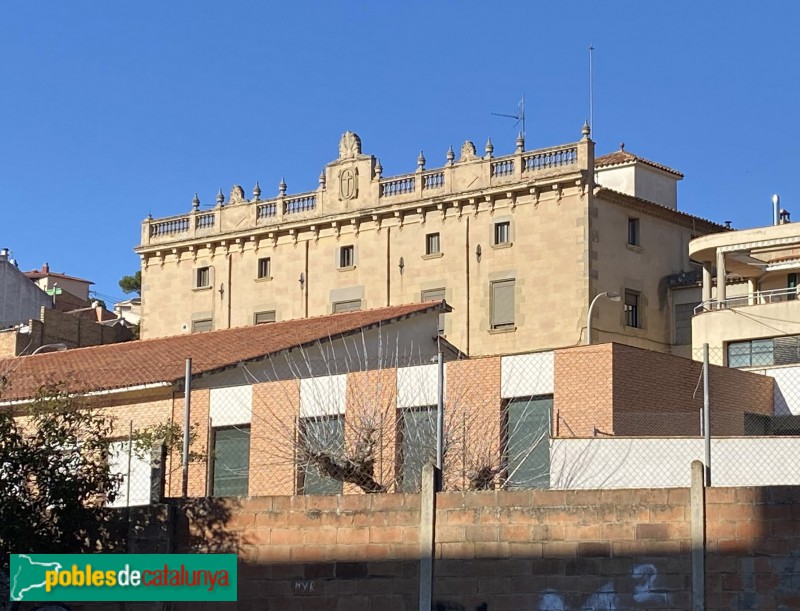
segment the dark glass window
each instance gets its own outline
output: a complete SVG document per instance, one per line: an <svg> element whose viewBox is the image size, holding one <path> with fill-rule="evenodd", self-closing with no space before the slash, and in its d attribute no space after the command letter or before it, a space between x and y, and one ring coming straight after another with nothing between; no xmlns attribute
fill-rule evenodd
<svg viewBox="0 0 800 611"><path fill-rule="evenodd" d="M213 495L221 497L234 496L247 496L248 492L250 448L250 426L244 426L214 429L213 481Z"/></svg>
<svg viewBox="0 0 800 611"><path fill-rule="evenodd" d="M330 473L326 473L323 465L335 464L337 460L341 460L344 450L344 418L340 415L335 416L311 417L302 419L300 426L300 443L305 457L301 456L300 475L300 487L302 494L311 495L320 495L341 494L343 489L342 480L331 477Z"/></svg>
<svg viewBox="0 0 800 611"><path fill-rule="evenodd" d="M545 397L529 397L508 399L503 410L504 438L504 462L506 466L506 485L510 488L548 488L550 479L550 446L551 416L553 401L551 396Z"/></svg>
<svg viewBox="0 0 800 611"><path fill-rule="evenodd" d="M401 439L399 444L401 453L400 460L400 474L401 488L403 492L419 492L421 484L421 476L423 465L435 463L436 450L437 410L436 405L423 407L403 409L400 414L401 422L398 428Z"/></svg>

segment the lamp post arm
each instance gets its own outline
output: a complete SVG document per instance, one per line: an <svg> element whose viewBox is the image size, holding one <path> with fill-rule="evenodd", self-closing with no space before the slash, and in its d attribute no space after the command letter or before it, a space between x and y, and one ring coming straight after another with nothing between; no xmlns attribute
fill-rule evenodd
<svg viewBox="0 0 800 611"><path fill-rule="evenodd" d="M599 298L605 295L605 293L598 293L592 300L589 307L587 317L586 333L586 337L585 344L590 346L591 342L591 325L593 308L595 304Z"/></svg>

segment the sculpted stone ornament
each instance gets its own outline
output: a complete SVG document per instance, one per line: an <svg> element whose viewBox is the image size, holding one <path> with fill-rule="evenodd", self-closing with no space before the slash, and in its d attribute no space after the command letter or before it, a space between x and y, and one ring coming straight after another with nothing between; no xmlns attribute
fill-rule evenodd
<svg viewBox="0 0 800 611"><path fill-rule="evenodd" d="M339 173L339 191L340 199L345 200L355 199L358 195L358 172L357 168L346 168Z"/></svg>
<svg viewBox="0 0 800 611"><path fill-rule="evenodd" d="M229 204L239 203L245 201L245 193L243 187L239 185L233 185L229 198Z"/></svg>
<svg viewBox="0 0 800 611"><path fill-rule="evenodd" d="M360 138L355 132L347 131L341 137L339 145L339 158L340 160L357 158L357 156L361 155L361 142Z"/></svg>
<svg viewBox="0 0 800 611"><path fill-rule="evenodd" d="M476 148L473 142L468 140L464 142L461 148L460 162L471 161L477 159Z"/></svg>

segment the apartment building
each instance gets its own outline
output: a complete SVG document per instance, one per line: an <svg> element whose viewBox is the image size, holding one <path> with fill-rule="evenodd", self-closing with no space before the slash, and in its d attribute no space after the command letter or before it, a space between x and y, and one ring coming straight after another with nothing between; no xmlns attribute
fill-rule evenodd
<svg viewBox="0 0 800 611"><path fill-rule="evenodd" d="M778 220L775 225L700 237L690 243L689 251L691 258L703 264L702 303L696 308L693 320L693 351L697 359L704 343L709 343L711 361L733 367L767 367L800 364L800 302L798 298L798 276L800 272L800 225Z"/></svg>
<svg viewBox="0 0 800 611"><path fill-rule="evenodd" d="M188 214L144 221L138 253L142 263L142 338L147 338L252 325L296 318L444 298L454 309L439 329L448 341L469 355L506 354L586 343L588 305L599 293L619 294L619 302L600 301L593 310L592 341L617 342L668 352L676 339L671 292L665 289L666 279L692 272L687 249L691 238L724 230L720 225L677 210L679 172L623 150L596 159L589 129L585 124L579 141L528 152L520 135L511 154L496 156L490 140L481 152L468 140L456 151L448 149L443 167L429 169L424 154L419 155L414 173L385 177L379 158L362 152L361 138L349 131L340 138L338 157L324 166L315 191L290 195L282 179L275 197L263 197L258 183L249 199L241 186L234 186L227 200L221 192L213 209L202 209L196 197Z"/></svg>

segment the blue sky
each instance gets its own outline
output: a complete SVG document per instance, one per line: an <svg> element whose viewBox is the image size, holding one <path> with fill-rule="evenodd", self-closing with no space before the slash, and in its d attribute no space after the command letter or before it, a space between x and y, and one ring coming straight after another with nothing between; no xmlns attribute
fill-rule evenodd
<svg viewBox="0 0 800 611"><path fill-rule="evenodd" d="M137 269L141 219L188 212L195 191L205 207L213 204L217 190L241 183L248 195L258 179L266 198L274 195L283 176L291 193L313 189L322 166L336 157L339 135L349 129L361 135L364 152L380 156L385 176L412 171L422 148L431 167L442 165L448 146L472 139L480 149L490 136L497 155L512 152L517 127L491 112L513 113L522 93L527 101L527 149L575 141L588 111L588 45L594 44L594 134L598 154L614 151L623 140L627 150L678 169L687 175L679 188L680 209L741 228L770 224L772 192L800 219L798 100L800 53L796 41L800 2L544 2L460 1L288 2L187 0L119 2L92 0L7 0L0 5L0 199L3 209L0 246L9 248L26 271L49 261L52 270L90 278L107 302L122 298L117 279Z"/></svg>

